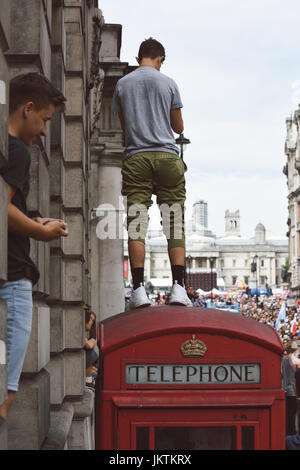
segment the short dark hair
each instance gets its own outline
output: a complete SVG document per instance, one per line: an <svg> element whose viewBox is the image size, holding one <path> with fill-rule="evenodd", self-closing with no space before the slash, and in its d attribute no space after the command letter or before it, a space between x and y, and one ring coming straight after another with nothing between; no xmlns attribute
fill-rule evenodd
<svg viewBox="0 0 300 470"><path fill-rule="evenodd" d="M141 60L145 57L149 58L154 59L157 57L162 56L165 58L165 50L162 44L156 40L151 37L148 39L144 40L141 44L139 49L138 56L139 60Z"/></svg>
<svg viewBox="0 0 300 470"><path fill-rule="evenodd" d="M14 77L10 82L10 114L16 111L21 106L30 101L33 101L35 107L38 111L49 106L51 104L62 111L64 111L66 98L44 75L37 73L27 73Z"/></svg>

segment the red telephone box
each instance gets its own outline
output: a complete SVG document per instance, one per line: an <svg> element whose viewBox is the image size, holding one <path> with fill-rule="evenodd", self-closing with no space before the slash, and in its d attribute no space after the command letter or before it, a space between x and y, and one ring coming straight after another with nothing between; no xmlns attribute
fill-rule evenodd
<svg viewBox="0 0 300 470"><path fill-rule="evenodd" d="M231 313L213 309L166 306L160 308L150 307L122 313L105 320L99 324L100 373L96 387L96 449L140 450L151 449L191 450L264 449L285 449L285 397L281 385L281 357L283 346L279 336L273 328L251 319Z"/></svg>

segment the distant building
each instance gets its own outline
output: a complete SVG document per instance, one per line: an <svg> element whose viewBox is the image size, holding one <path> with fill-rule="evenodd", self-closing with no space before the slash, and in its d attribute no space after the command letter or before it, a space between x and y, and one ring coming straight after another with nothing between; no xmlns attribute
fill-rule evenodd
<svg viewBox="0 0 300 470"><path fill-rule="evenodd" d="M231 212L227 210L225 214L225 233L224 237L218 237L206 228L200 225L195 228L194 223L194 216L186 225L186 260L187 284L196 289L200 288L208 292L213 286L221 290L231 289L239 285L245 285L251 288L264 288L268 286L273 289L282 285L281 270L288 255L288 242L286 237L277 236L266 230L260 222L256 227L253 236L249 238L242 237L240 233L240 211ZM155 288L164 288L167 284L170 288L172 283L170 265L167 250L167 243L162 231L149 232L146 242L145 281L150 281ZM256 267L256 271L251 273L251 264L254 260ZM124 252L127 260L127 243L125 243ZM129 269L127 279L129 283L131 275Z"/></svg>
<svg viewBox="0 0 300 470"><path fill-rule="evenodd" d="M236 212L231 212L228 210L226 210L225 215L225 236L236 236L240 237L240 214L239 210L235 211Z"/></svg>
<svg viewBox="0 0 300 470"><path fill-rule="evenodd" d="M193 222L194 226L200 225L201 226L205 228L208 228L208 215L207 204L208 203L203 200L199 200L193 204Z"/></svg>

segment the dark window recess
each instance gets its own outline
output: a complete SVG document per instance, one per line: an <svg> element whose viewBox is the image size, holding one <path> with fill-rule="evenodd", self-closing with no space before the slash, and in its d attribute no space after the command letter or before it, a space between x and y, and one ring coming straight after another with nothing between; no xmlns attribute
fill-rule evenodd
<svg viewBox="0 0 300 470"><path fill-rule="evenodd" d="M236 450L236 427L227 427L155 427L155 449L158 450Z"/></svg>
<svg viewBox="0 0 300 470"><path fill-rule="evenodd" d="M136 430L136 450L147 450L149 447L149 428L147 427L137 427Z"/></svg>
<svg viewBox="0 0 300 470"><path fill-rule="evenodd" d="M254 450L254 427L252 426L243 426L242 429L242 450Z"/></svg>

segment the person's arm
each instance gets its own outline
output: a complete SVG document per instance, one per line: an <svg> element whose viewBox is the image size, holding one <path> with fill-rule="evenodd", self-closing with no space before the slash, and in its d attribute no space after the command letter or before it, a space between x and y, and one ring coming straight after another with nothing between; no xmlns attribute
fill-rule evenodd
<svg viewBox="0 0 300 470"><path fill-rule="evenodd" d="M176 108L178 109L171 109L170 116L171 126L174 132L178 134L182 134L184 129L184 125L182 117L181 108Z"/></svg>
<svg viewBox="0 0 300 470"><path fill-rule="evenodd" d="M17 189L10 185L8 185L8 230L12 232L30 237L40 241L50 241L63 236L68 236L68 231L66 226L63 222L57 221L52 221L44 225L29 218L12 203L12 199Z"/></svg>

